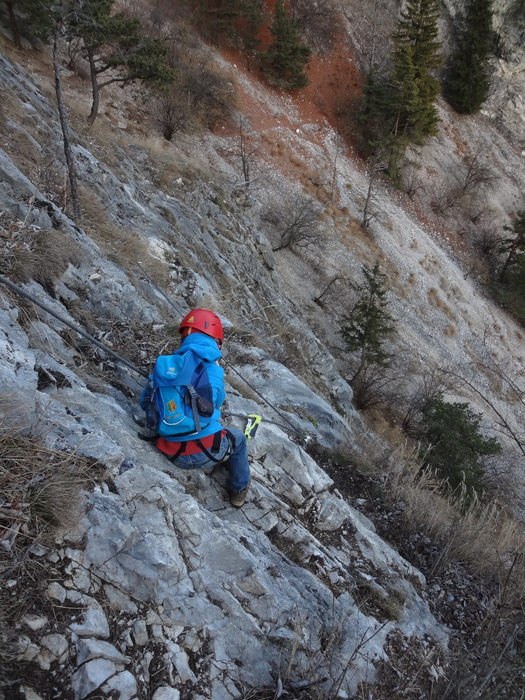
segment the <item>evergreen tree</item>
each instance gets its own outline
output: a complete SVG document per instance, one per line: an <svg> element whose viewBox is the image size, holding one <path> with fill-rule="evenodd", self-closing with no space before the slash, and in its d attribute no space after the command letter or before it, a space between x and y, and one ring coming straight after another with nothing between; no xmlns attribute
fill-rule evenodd
<svg viewBox="0 0 525 700"><path fill-rule="evenodd" d="M394 320L387 309L386 292L384 286L386 275L380 272L379 263L375 262L374 268L362 267L365 278L363 284L355 286L359 296L353 308L342 318L342 336L346 347L349 352L359 352L358 366L352 378L353 382L369 365L377 365L381 367L389 367L391 356L384 348L385 338L394 331Z"/></svg>
<svg viewBox="0 0 525 700"><path fill-rule="evenodd" d="M438 28L437 23L439 16L438 4L437 0L408 0L406 6L401 12L396 33L394 37L399 44L410 44L414 51L414 63L422 74L430 69L438 68L441 64L441 58L439 54L441 44L438 40Z"/></svg>
<svg viewBox="0 0 525 700"><path fill-rule="evenodd" d="M18 0L15 2L12 0L6 0L5 4L7 8L10 24L13 35L13 39L17 48L21 48L21 36L32 37L47 39L52 35L56 22L56 15L51 11L51 7L59 3L55 3L51 0Z"/></svg>
<svg viewBox="0 0 525 700"><path fill-rule="evenodd" d="M163 85L173 80L173 72L167 64L167 47L162 41L149 39L141 34L139 19L129 17L122 12L112 14L114 0L74 0L72 8L66 19L69 38L80 38L83 43L84 55L89 64L92 87L92 106L88 121L92 124L98 113L100 91L103 87L116 82L126 85L139 79L151 84ZM102 74L107 74L107 78L101 80Z"/></svg>
<svg viewBox="0 0 525 700"><path fill-rule="evenodd" d="M271 83L279 87L287 89L296 89L304 87L309 83L304 71L308 62L311 51L302 41L292 19L288 16L283 0L277 0L275 8L274 20L270 30L274 38L265 55L265 71Z"/></svg>
<svg viewBox="0 0 525 700"><path fill-rule="evenodd" d="M469 500L482 491L483 469L480 461L480 457L501 453L501 444L493 438L485 439L479 431L481 416L473 412L468 403L448 403L440 396L427 402L422 414L422 428L423 452L425 456L425 466L437 473L440 478L446 480L450 491L459 495L458 489L464 488L464 496Z"/></svg>
<svg viewBox="0 0 525 700"><path fill-rule="evenodd" d="M396 120L396 133L405 133L412 142L421 143L424 137L436 134L439 118L434 103L440 91L440 83L430 72L440 66L441 60L439 53L440 43L437 39L438 31L437 21L439 16L437 0L409 0L401 15L394 41L392 91L391 98Z"/></svg>
<svg viewBox="0 0 525 700"><path fill-rule="evenodd" d="M439 83L432 73L440 64L438 33L438 9L437 0L409 0L401 13L394 39L394 49L392 54L390 75L381 80L373 68L368 73L363 102L358 118L363 125L364 153L385 162L389 176L396 180L399 165L410 143L423 143L425 138L437 132L438 114L434 104L440 89Z"/></svg>
<svg viewBox="0 0 525 700"><path fill-rule="evenodd" d="M458 36L456 46L449 60L443 87L443 93L445 98L458 113L471 114L477 112L487 97L490 85L488 62L494 42L494 36L492 28L492 0L470 0Z"/></svg>

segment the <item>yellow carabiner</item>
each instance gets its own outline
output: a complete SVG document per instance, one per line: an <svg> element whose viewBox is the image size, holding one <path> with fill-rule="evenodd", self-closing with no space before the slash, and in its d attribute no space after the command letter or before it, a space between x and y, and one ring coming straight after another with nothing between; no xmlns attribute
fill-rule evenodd
<svg viewBox="0 0 525 700"><path fill-rule="evenodd" d="M249 414L247 417L247 424L244 433L247 439L250 439L254 437L256 433L260 423L262 419L262 416L255 414Z"/></svg>

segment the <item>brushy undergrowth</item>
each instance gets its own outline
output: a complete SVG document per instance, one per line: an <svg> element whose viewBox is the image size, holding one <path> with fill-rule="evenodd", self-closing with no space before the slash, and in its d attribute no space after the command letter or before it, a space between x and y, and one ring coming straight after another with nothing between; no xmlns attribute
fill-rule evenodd
<svg viewBox="0 0 525 700"><path fill-rule="evenodd" d="M93 462L74 453L62 452L48 448L38 438L18 432L12 429L2 428L0 432L0 689L5 682L10 670L17 662L15 622L25 609L22 600L13 601L9 581L26 577L33 582L31 586L35 595L46 569L40 564L36 555L41 554L43 548L54 547L56 533L62 529L73 528L81 516L84 489L88 486L93 469Z"/></svg>

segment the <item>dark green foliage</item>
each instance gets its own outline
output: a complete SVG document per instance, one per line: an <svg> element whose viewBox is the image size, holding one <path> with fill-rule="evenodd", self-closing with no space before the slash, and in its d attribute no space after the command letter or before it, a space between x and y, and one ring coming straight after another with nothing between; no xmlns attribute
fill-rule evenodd
<svg viewBox="0 0 525 700"><path fill-rule="evenodd" d="M490 85L488 61L494 45L494 35L492 27L492 0L470 0L458 34L455 48L449 60L443 87L443 94L451 106L459 113L471 114L477 112L487 97Z"/></svg>
<svg viewBox="0 0 525 700"><path fill-rule="evenodd" d="M52 33L56 22L56 15L52 12L50 8L59 3L53 3L52 0L25 0L9 1L5 0L5 4L7 8L12 32L15 43L19 48L21 47L20 36L31 38L48 39Z"/></svg>
<svg viewBox="0 0 525 700"><path fill-rule="evenodd" d="M438 0L409 0L402 11L394 39L397 45L409 45L413 47L414 63L420 75L429 70L437 68L441 65L441 58L439 52L441 44L437 39L438 35L437 21L439 17Z"/></svg>
<svg viewBox="0 0 525 700"><path fill-rule="evenodd" d="M351 311L343 317L341 333L348 352L359 352L359 365L352 378L352 382L369 367L375 365L382 367L389 367L391 356L384 348L385 339L394 331L394 320L387 310L386 292L384 286L386 275L381 272L377 261L373 268L364 267L363 272L366 280L362 284L355 287L359 297Z"/></svg>
<svg viewBox="0 0 525 700"><path fill-rule="evenodd" d="M496 295L499 301L510 311L520 319L525 320L525 210L518 212L512 229L506 229L511 231L513 235L504 241L499 250L507 256L495 287Z"/></svg>
<svg viewBox="0 0 525 700"><path fill-rule="evenodd" d="M438 17L437 0L410 0L401 14L395 35L390 76L381 80L373 68L369 72L362 105L358 119L363 125L363 135L365 143L365 154L384 161L390 176L395 178L398 165L410 143L422 144L426 137L437 134L438 115L434 103L440 91L439 81L431 74L440 64L437 21Z"/></svg>
<svg viewBox="0 0 525 700"><path fill-rule="evenodd" d="M146 38L141 32L140 21L121 12L112 15L114 0L74 0L71 10L66 17L66 28L70 39L77 38L82 40L84 55L89 64L93 93L93 102L89 122L93 122L98 114L99 90L115 81L125 85L140 79L155 86L159 86L169 83L173 78L173 72L167 64L167 46L160 40ZM111 73L102 83L99 77L111 69Z"/></svg>
<svg viewBox="0 0 525 700"><path fill-rule="evenodd" d="M468 502L483 490L483 470L480 457L501 453L501 446L495 438L484 438L479 431L481 416L473 412L468 403L447 403L439 396L428 401L423 410L421 423L423 447L425 451L425 466L436 473L440 479L446 480L450 491L459 496L462 491Z"/></svg>
<svg viewBox="0 0 525 700"><path fill-rule="evenodd" d="M393 68L391 95L391 107L395 121L395 134L404 134L411 142L420 143L428 136L435 135L439 119L434 103L440 91L439 81L429 72L439 67L441 60L439 53L440 44L437 40L438 30L437 26L438 12L436 0L410 0L402 13L394 39Z"/></svg>
<svg viewBox="0 0 525 700"><path fill-rule="evenodd" d="M264 57L265 71L269 80L272 84L285 89L296 89L304 87L309 83L304 71L308 62L311 51L309 47L304 44L292 20L288 15L282 0L277 0L275 8L274 20L270 30L274 38Z"/></svg>

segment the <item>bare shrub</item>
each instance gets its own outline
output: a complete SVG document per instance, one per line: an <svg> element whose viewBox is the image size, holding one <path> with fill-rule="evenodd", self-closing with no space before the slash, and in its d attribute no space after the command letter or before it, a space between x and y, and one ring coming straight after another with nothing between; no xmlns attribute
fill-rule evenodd
<svg viewBox="0 0 525 700"><path fill-rule="evenodd" d="M232 77L219 68L208 53L203 53L202 50L194 54L174 54L171 63L176 72L176 76L167 93L156 101L153 108L154 115L164 137L169 141L177 132L186 132L197 131L204 128L211 129L219 122L227 120L233 112L236 102L235 86Z"/></svg>
<svg viewBox="0 0 525 700"><path fill-rule="evenodd" d="M459 170L453 173L453 181L442 181L435 189L431 198L430 206L437 215L446 215L452 209L460 205L466 206L466 201L471 199L483 189L493 184L497 179L497 175L490 165L482 159L483 151L481 150L472 155L466 156Z"/></svg>
<svg viewBox="0 0 525 700"><path fill-rule="evenodd" d="M440 396L448 385L444 376L437 368L429 368L424 373L421 380L407 400L402 421L402 430L408 437L417 438L419 434L419 426L424 407L432 400Z"/></svg>
<svg viewBox="0 0 525 700"><path fill-rule="evenodd" d="M278 237L278 242L271 250L278 251L287 248L303 248L312 245L320 245L322 238L322 224L321 217L322 207L310 197L301 194L289 192L281 200L278 204L274 205L263 214L263 218L275 227Z"/></svg>
<svg viewBox="0 0 525 700"><path fill-rule="evenodd" d="M451 186L447 183L441 182L434 190L431 198L430 205L433 212L438 215L443 216L449 213L451 209L458 205L463 195L462 191L460 186Z"/></svg>
<svg viewBox="0 0 525 700"><path fill-rule="evenodd" d="M504 243L504 239L500 232L504 226L494 218L487 220L482 218L480 222L476 223L476 227L474 245L488 262L493 271L498 267L499 261Z"/></svg>
<svg viewBox="0 0 525 700"><path fill-rule="evenodd" d="M498 178L497 174L489 164L483 160L483 148L472 155L466 156L463 163L463 168L460 180L460 191L463 195L474 191L482 187L493 184Z"/></svg>
<svg viewBox="0 0 525 700"><path fill-rule="evenodd" d="M341 272L334 275L328 283L327 283L319 294L313 298L314 302L322 308L326 303L324 299L329 292L334 291L341 286L337 283L344 282L348 282L348 278L345 274Z"/></svg>
<svg viewBox="0 0 525 700"><path fill-rule="evenodd" d="M53 529L60 527L71 527L75 525L81 513L82 490L88 482L89 460L74 454L56 451L46 447L34 437L21 434L11 429L0 433L0 527L1 557L5 566L8 562L15 567L22 561L21 553L36 542L47 541Z"/></svg>
<svg viewBox="0 0 525 700"><path fill-rule="evenodd" d="M421 166L417 163L411 160L407 160L402 169L401 176L404 191L412 198L420 191L425 192L426 188L421 173Z"/></svg>
<svg viewBox="0 0 525 700"><path fill-rule="evenodd" d="M366 364L358 374L352 379L353 401L356 408L361 411L369 410L383 406L397 404L399 394L398 389L404 379L404 370L373 364Z"/></svg>
<svg viewBox="0 0 525 700"><path fill-rule="evenodd" d="M331 0L327 0L321 3L316 2L312 3L307 0L292 0L291 4L292 8L292 15L297 28L306 41L308 45L320 53L331 50L339 31L339 19L337 9Z"/></svg>

